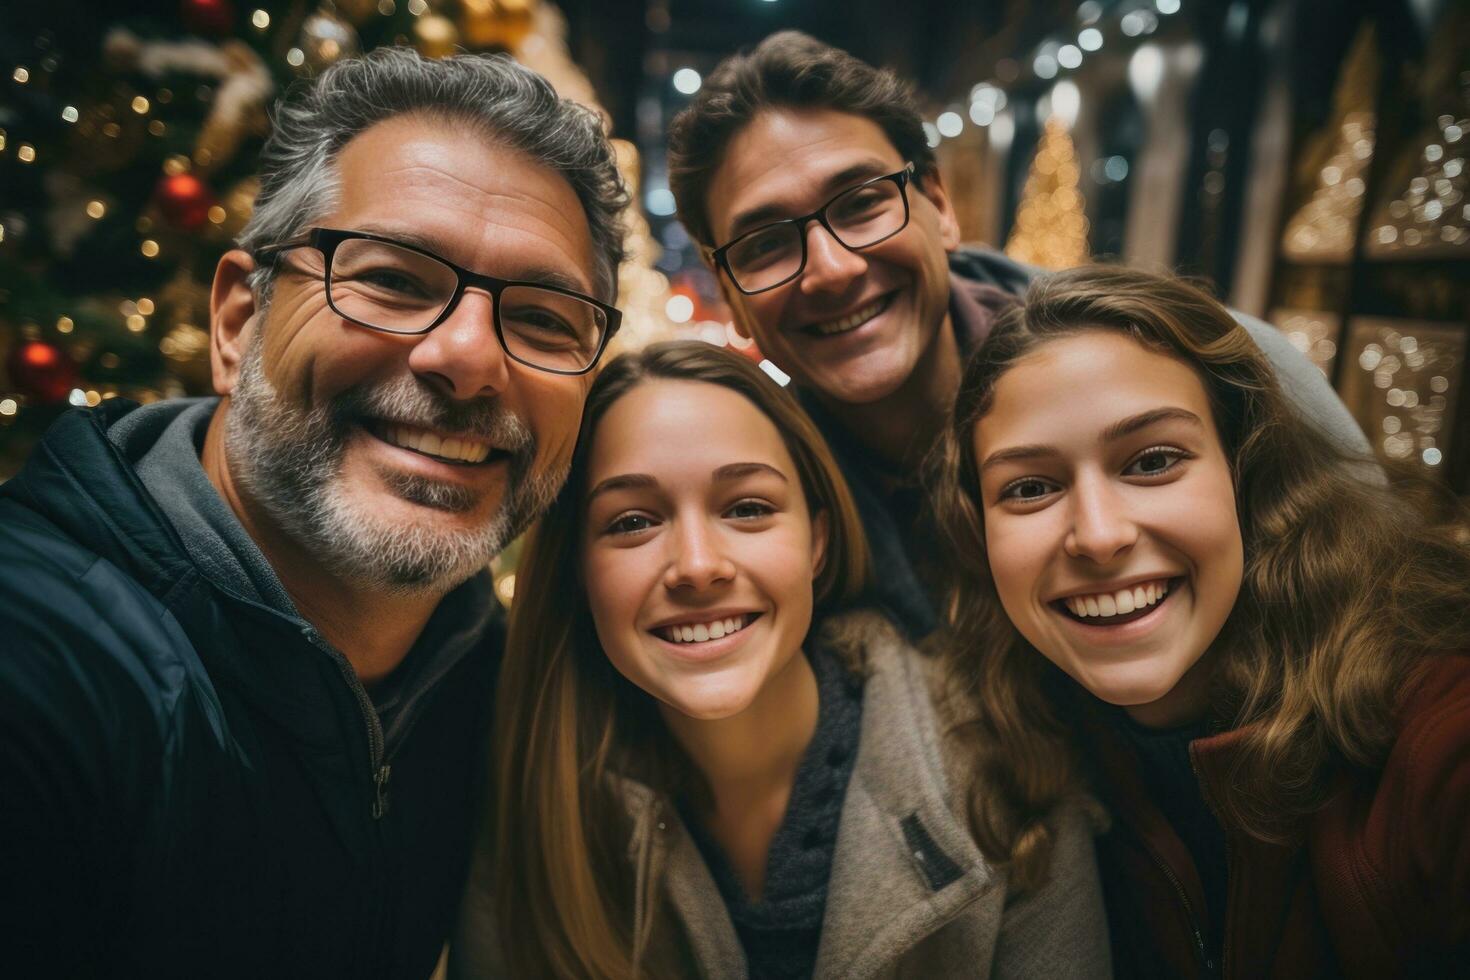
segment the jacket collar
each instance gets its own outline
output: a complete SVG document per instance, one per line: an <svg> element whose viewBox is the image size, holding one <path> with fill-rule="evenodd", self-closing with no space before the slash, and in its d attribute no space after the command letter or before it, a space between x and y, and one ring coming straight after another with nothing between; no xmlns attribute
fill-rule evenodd
<svg viewBox="0 0 1470 980"><path fill-rule="evenodd" d="M820 638L860 665L864 680L862 727L854 771L844 801L832 867L821 942L814 975L818 979L868 977L943 926L988 889L998 874L986 864L957 813L957 804L946 775L937 723L919 662L885 619L869 611L834 616L821 626ZM746 972L744 953L711 873L677 813L647 786L624 777L619 784L633 827L628 849L640 899L651 880L660 877L707 976L740 976Z"/></svg>

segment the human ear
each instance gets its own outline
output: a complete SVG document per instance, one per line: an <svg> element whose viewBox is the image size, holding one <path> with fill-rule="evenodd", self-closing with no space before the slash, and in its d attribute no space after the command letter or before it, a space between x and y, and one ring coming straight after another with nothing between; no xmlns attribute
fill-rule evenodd
<svg viewBox="0 0 1470 980"><path fill-rule="evenodd" d="M830 531L830 523L827 510L821 510L814 514L811 521L811 535L813 579L815 580L824 570Z"/></svg>
<svg viewBox="0 0 1470 980"><path fill-rule="evenodd" d="M954 252L960 245L960 232L958 222L937 165L928 172L915 178L913 184L926 199L935 207L939 221L940 240L946 252Z"/></svg>
<svg viewBox="0 0 1470 980"><path fill-rule="evenodd" d="M255 267L252 257L243 250L235 249L224 254L217 265L210 296L210 355L213 386L217 394L230 395L237 380L239 366L250 339L250 331L258 328L254 294L249 283L249 276Z"/></svg>

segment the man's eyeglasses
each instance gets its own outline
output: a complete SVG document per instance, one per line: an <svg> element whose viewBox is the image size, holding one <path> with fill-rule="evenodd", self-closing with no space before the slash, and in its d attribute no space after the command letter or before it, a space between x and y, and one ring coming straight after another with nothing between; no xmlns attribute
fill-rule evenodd
<svg viewBox="0 0 1470 980"><path fill-rule="evenodd" d="M509 358L537 369L563 375L580 375L592 370L621 321L621 311L575 291L552 285L502 279L472 272L428 251L383 237L359 232L314 228L301 241L268 246L256 251L256 261L277 261L281 253L298 248L313 248L322 255L322 270L296 269L324 280L329 307L338 315L362 327L394 334L426 334L451 316L468 286L480 288L491 294L496 337Z"/></svg>
<svg viewBox="0 0 1470 980"><path fill-rule="evenodd" d="M710 255L741 292L748 295L776 288L800 276L806 262L806 225L815 219L842 245L854 251L875 245L900 232L910 218L905 186L914 178L915 164L907 163L901 171L876 177L841 192L817 210L805 215L761 226L711 251Z"/></svg>

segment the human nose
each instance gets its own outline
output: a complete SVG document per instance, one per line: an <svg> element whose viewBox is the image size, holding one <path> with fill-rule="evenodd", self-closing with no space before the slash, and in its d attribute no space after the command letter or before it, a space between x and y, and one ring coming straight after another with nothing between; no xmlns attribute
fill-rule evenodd
<svg viewBox="0 0 1470 980"><path fill-rule="evenodd" d="M845 288L857 277L867 272L867 262L859 253L849 250L819 221L813 219L804 230L806 245L806 261L801 278L802 292L836 292Z"/></svg>
<svg viewBox="0 0 1470 980"><path fill-rule="evenodd" d="M719 532L704 518L678 520L675 533L669 537L671 549L665 575L665 584L669 589L686 588L701 590L733 578L735 574L734 564L723 547Z"/></svg>
<svg viewBox="0 0 1470 980"><path fill-rule="evenodd" d="M496 334L494 323L494 302L489 294L479 289L467 289L449 317L420 339L409 356L409 369L453 398L464 399L497 394L505 390L509 382L508 358Z"/></svg>
<svg viewBox="0 0 1470 980"><path fill-rule="evenodd" d="M1133 546L1138 539L1138 527L1124 502L1105 478L1084 476L1077 480L1071 490L1071 525L1065 540L1065 550L1073 558L1085 558L1100 564L1105 564Z"/></svg>

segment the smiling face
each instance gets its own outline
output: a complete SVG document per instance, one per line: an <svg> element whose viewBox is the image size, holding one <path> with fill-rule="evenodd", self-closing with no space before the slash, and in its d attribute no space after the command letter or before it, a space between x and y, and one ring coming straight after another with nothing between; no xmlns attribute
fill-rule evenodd
<svg viewBox="0 0 1470 980"><path fill-rule="evenodd" d="M868 404L895 394L932 352L948 317L949 284L946 254L958 246L958 227L938 176L928 173L908 186L909 222L894 237L858 252L848 251L814 220L805 227L806 266L795 281L752 296L739 293L721 272L718 277L742 334L755 340L764 354L798 383L837 403ZM723 244L765 223L812 212L843 190L869 179L901 170L906 163L878 125L862 116L826 109L764 110L733 137L709 185L707 206L715 244Z"/></svg>
<svg viewBox="0 0 1470 980"><path fill-rule="evenodd" d="M237 376L223 386L228 393L226 443L231 473L253 509L342 577L398 588L444 588L482 568L553 496L566 474L589 378L549 375L509 359L495 338L491 298L481 290L468 291L450 317L427 335L395 336L357 327L329 309L322 280L322 256L310 248L284 253L266 312L248 325ZM375 233L422 246L466 268L504 278L559 282L593 293L593 247L576 193L561 175L487 139L467 136L439 120L407 115L378 123L351 141L337 158L340 195L318 226Z"/></svg>
<svg viewBox="0 0 1470 980"><path fill-rule="evenodd" d="M1046 343L1017 362L995 383L993 404L974 429L987 557L999 598L1013 624L1029 643L1099 699L1128 708L1141 723L1178 725L1197 713L1209 666L1200 661L1221 630L1241 588L1243 551L1230 468L1215 428L1205 388L1192 368L1116 332L1089 330Z"/></svg>
<svg viewBox="0 0 1470 980"><path fill-rule="evenodd" d="M810 515L795 464L773 422L743 396L716 383L656 379L638 385L611 406L596 427L588 459L588 493L581 541L582 575L600 644L617 670L671 711L698 720L729 719L748 708L796 663L813 614L813 579L820 566L825 540L825 517Z"/></svg>

